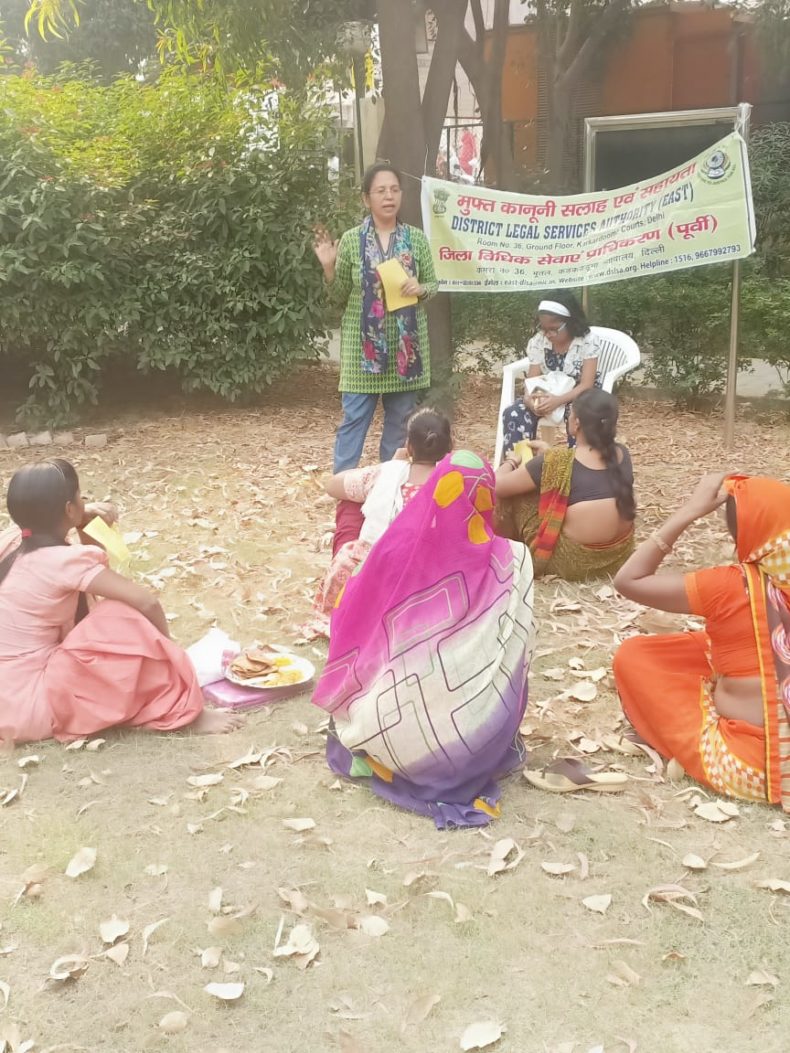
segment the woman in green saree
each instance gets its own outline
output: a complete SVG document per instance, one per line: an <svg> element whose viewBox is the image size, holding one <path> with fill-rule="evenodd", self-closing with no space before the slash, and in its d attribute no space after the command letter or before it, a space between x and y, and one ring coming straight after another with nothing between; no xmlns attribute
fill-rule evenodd
<svg viewBox="0 0 790 1053"><path fill-rule="evenodd" d="M615 441L619 406L614 396L597 388L583 392L572 404L567 430L577 440L574 448L552 447L540 442L529 443L536 455L525 463L512 451L496 472L497 530L502 536L528 544L532 552L536 577L550 573L571 581L615 574L633 551L635 507L631 458L626 447Z"/></svg>

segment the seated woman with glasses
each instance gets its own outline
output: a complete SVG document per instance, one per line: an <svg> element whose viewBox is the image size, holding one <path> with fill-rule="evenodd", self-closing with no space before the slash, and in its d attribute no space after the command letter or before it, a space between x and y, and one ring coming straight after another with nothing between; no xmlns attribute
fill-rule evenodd
<svg viewBox="0 0 790 1053"><path fill-rule="evenodd" d="M554 374L564 374L573 384L559 385L568 388L563 393L530 395L526 391L523 397L505 409L503 414L504 454L511 452L517 442L536 439L538 421L564 406L564 419L567 427L571 405L582 392L598 386L597 365L600 350L598 338L592 334L587 319L574 294L559 291L539 304L537 316L538 330L528 343L527 353L530 363L527 379ZM574 444L569 434L569 447Z"/></svg>

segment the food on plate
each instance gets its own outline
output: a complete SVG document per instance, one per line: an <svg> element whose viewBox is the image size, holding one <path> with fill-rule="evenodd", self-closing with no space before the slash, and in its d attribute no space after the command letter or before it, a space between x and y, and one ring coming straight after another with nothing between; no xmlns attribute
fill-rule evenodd
<svg viewBox="0 0 790 1053"><path fill-rule="evenodd" d="M262 647L254 646L243 651L231 662L230 671L238 678L244 680L256 679L276 671L283 656L268 647Z"/></svg>
<svg viewBox="0 0 790 1053"><path fill-rule="evenodd" d="M251 686L273 688L302 683L306 678L303 670L294 664L294 656L267 646L256 645L242 651L231 663L228 669L228 675L237 682L249 683Z"/></svg>

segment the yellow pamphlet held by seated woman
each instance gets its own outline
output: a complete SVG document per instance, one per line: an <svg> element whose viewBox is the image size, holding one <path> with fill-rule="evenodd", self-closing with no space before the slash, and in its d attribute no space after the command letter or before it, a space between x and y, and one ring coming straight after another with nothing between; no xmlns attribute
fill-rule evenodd
<svg viewBox="0 0 790 1053"><path fill-rule="evenodd" d="M405 269L399 259L391 258L378 265L376 269L381 279L383 288L387 311L392 312L405 307L412 306L418 303L418 298L414 296L404 296L401 292L401 288L410 276Z"/></svg>
<svg viewBox="0 0 790 1053"><path fill-rule="evenodd" d="M117 529L108 525L101 517L97 516L93 519L83 528L83 532L101 545L105 550L110 558L111 565L115 568L128 566L131 558L131 554L120 533Z"/></svg>

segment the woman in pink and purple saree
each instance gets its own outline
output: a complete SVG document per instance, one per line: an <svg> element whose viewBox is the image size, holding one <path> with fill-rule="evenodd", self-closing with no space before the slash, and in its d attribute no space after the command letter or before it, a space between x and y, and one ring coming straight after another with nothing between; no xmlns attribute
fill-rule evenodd
<svg viewBox="0 0 790 1053"><path fill-rule="evenodd" d="M518 732L527 702L527 679L532 640L532 564L527 546L497 537L493 529L494 477L490 466L470 451L457 451L442 459L431 477L376 544L339 597L333 617L329 657L312 700L332 715L327 748L328 766L345 777L364 780L374 792L392 803L433 818L438 828L484 825L499 815L499 789L495 779L521 766L526 756Z"/></svg>

